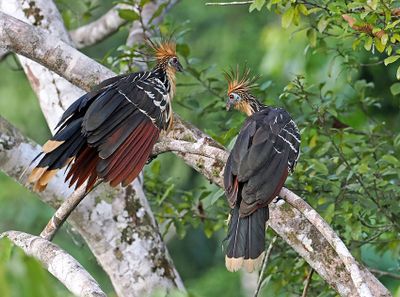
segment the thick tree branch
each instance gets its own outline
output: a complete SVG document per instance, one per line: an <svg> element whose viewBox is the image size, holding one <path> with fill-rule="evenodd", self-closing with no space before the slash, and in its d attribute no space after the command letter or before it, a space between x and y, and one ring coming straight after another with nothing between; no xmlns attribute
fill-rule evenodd
<svg viewBox="0 0 400 297"><path fill-rule="evenodd" d="M98 43L118 31L119 28L127 23L127 20L123 19L119 16L119 10L124 9L131 9L138 13L139 13L137 5L133 6L125 4L118 4L112 8L105 14L96 20L79 28L70 31L70 36L77 48L87 47ZM164 8L164 12L152 20L151 24L156 25L161 22L165 14L178 0L156 0L145 5L141 12L143 21L146 27L148 26L150 21L159 7L162 5L167 4L166 8ZM131 46L139 41L143 39L143 32L141 24L139 21L134 21L132 25L129 35L127 44Z"/></svg>
<svg viewBox="0 0 400 297"><path fill-rule="evenodd" d="M126 189L111 189L104 185L85 198L78 208L71 216L69 221L84 238L100 264L110 277L118 296L138 296L149 295L156 290L168 291L175 287L184 290L182 282L173 265L160 235L155 221L140 183L136 181ZM51 129L55 126L64 110L74 100L84 92L49 70L30 60L19 56L22 65L39 99L42 109ZM0 0L0 7L27 22L31 22L63 40L70 41L57 9L53 2L49 0L10 0L4 1ZM55 187L47 189L53 194L42 193L41 198L54 207L58 207L72 192L63 184L63 179L60 174ZM24 163L18 166L19 158L16 167L8 162L8 172L14 173L22 168L28 167L30 161L38 152L38 148L35 152L30 152L25 157ZM31 147L22 145L17 147L27 153ZM52 63L60 63L62 60L53 60ZM9 173L12 177L19 177Z"/></svg>
<svg viewBox="0 0 400 297"><path fill-rule="evenodd" d="M329 284L343 296L367 296L359 293L360 286L345 267L349 266L338 256L344 251L338 250L331 246L332 238L326 239L318 228L320 222L309 221L302 212L286 203L279 205L271 205L271 213L270 226L296 250ZM69 80L74 81L87 90L94 84L110 76L97 76L89 69L102 69L100 65L66 45L62 46L62 51L55 52L61 65L49 63L47 59L39 59L34 51L21 50L21 46L26 43L24 39L24 34L45 34L39 31L32 32L29 26L22 29L24 25L14 21L12 28L4 19L9 17L0 14L0 25L5 25L8 30L14 30L18 27L18 34L22 40L18 38L8 39L8 49L22 51L29 57L35 58L47 67L61 74ZM186 153L178 153L187 163L199 171L216 184L222 185L221 174L224 163L217 160L212 156L204 157ZM174 129L166 137L191 142L195 145L206 141L208 145L217 148L222 148L210 138L199 130L176 117ZM351 266L357 266L361 273L364 281L374 296L391 296L388 292L371 273L354 261ZM90 71L80 78L76 74L70 75L77 63L71 58L73 55ZM44 42L35 45L50 54L51 44ZM4 34L4 30L0 30L0 40ZM286 196L295 194L286 191ZM61 69L69 69L63 74ZM321 220L315 216L314 220ZM64 66L62 61L66 61ZM46 39L43 36L39 38Z"/></svg>
<svg viewBox="0 0 400 297"><path fill-rule="evenodd" d="M280 196L286 200L291 205L303 213L303 214L309 221L314 223L314 225L334 249L344 264L352 279L360 296L372 297L373 296L361 273L360 268L354 258L341 240L333 230L311 206L306 203L298 196L285 188L280 191Z"/></svg>
<svg viewBox="0 0 400 297"><path fill-rule="evenodd" d="M169 290L173 288L184 290L182 283L172 263L159 233L158 227L151 212L139 182L136 180L133 185L123 189L111 189L104 184L99 186L83 200L69 218L69 222L87 241L90 248L104 269L110 276L112 281L120 281L115 286L118 296L139 296L148 295L156 289ZM30 187L27 183L27 177L23 174L29 166L31 161L41 150L40 146L27 139L15 128L0 116L0 169L24 186ZM72 192L64 182L63 174L57 174L50 183L45 191L39 194L39 199L57 209ZM131 281L135 280L134 286Z"/></svg>
<svg viewBox="0 0 400 297"><path fill-rule="evenodd" d="M105 39L117 31L122 26L128 22L119 16L119 10L124 9L133 9L133 7L129 5L123 4L119 4L112 8L105 14L91 23L85 25L69 32L72 40L77 48L82 48L90 46L96 44L101 41Z"/></svg>
<svg viewBox="0 0 400 297"><path fill-rule="evenodd" d="M250 4L254 3L254 0L249 0L251 1L241 1L223 2L208 2L204 4L207 6L221 6L238 5L243 5Z"/></svg>
<svg viewBox="0 0 400 297"><path fill-rule="evenodd" d="M17 231L8 231L0 234L0 238L4 237L10 239L14 244L22 249L26 254L34 257L55 277L71 292L76 296L85 297L106 297L106 294L103 292L98 284L86 270L70 255L56 245L40 237Z"/></svg>
<svg viewBox="0 0 400 297"><path fill-rule="evenodd" d="M172 152L186 154L196 155L209 158L211 155L214 160L225 163L227 159L227 154L225 149L218 147L213 146L207 143L207 139L200 140L195 143L189 141L179 140L167 137L160 137L153 150L153 155L157 155L161 153L168 152Z"/></svg>
<svg viewBox="0 0 400 297"><path fill-rule="evenodd" d="M143 32L146 32L150 26L157 26L163 20L165 15L179 0L156 0L149 3L143 7L140 12L141 21L135 21L130 28L128 37L126 43L129 46L143 42ZM165 6L162 13L158 16L154 18L154 15L161 6Z"/></svg>

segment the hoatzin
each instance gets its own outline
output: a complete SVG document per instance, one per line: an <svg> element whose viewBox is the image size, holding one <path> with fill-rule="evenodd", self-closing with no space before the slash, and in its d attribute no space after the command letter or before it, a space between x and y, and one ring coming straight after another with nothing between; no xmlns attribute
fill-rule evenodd
<svg viewBox="0 0 400 297"><path fill-rule="evenodd" d="M269 218L268 204L272 202L278 195L289 173L293 171L299 157L300 139L299 130L287 111L281 108L265 106L251 94L251 90L255 85L255 78L250 78L250 70L245 70L241 78L238 69L225 74L228 81L228 99L226 105L227 111L232 107L244 113L248 116L239 134L227 161L224 173L224 186L228 202L231 209L225 250L226 254L225 261L226 266L229 271L237 271L243 266L249 273L259 267L265 251L265 235L266 223Z"/></svg>
<svg viewBox="0 0 400 297"><path fill-rule="evenodd" d="M156 66L150 71L145 71L121 75L105 80L91 91L78 99L66 110L57 126L57 133L43 145L43 153L36 158L41 157L40 161L29 177L29 182L34 183L34 189L42 192L58 170L66 166L68 171L65 181L69 181L70 188L75 184L77 188L87 181L86 192L90 190L99 179L109 182L111 186L116 186L121 183L124 187L136 178L148 159L153 147L159 136L161 130L167 130L171 125L173 116L171 102L175 92L175 72L183 70L177 56L175 44L171 42L154 43L149 44L154 51Z"/></svg>

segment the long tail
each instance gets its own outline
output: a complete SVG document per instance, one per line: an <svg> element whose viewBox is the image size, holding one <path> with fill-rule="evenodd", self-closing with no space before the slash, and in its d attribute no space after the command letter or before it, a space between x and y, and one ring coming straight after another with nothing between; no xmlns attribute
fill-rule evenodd
<svg viewBox="0 0 400 297"><path fill-rule="evenodd" d="M231 214L228 230L228 234L226 239L227 243L225 251L226 255L225 260L226 267L230 272L238 271L242 266L249 272L251 272L258 268L261 264L265 249L265 233L266 223L269 217L268 207L259 208L249 216L244 217L240 217L239 212L239 205L231 210Z"/></svg>
<svg viewBox="0 0 400 297"><path fill-rule="evenodd" d="M76 187L80 186L89 177L89 183L87 187L87 192L95 182L97 178L96 167L98 161L96 150L88 147L84 136L82 135L81 130L82 118L78 118L73 121L63 129L57 132L54 137L43 145L43 155L39 163L32 171L28 179L30 183L34 183L34 190L41 192L44 190L51 179L57 172L60 169L67 165L73 164L70 172L74 173L73 175L69 174L66 179L68 179L72 177L70 186L77 181ZM76 164L84 165L84 170L79 172L73 170L76 166ZM73 161L78 155L82 157ZM41 156L41 153L37 158Z"/></svg>

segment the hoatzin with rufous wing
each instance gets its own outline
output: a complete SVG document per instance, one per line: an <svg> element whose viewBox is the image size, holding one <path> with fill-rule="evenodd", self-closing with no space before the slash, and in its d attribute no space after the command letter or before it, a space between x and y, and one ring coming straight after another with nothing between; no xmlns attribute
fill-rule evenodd
<svg viewBox="0 0 400 297"><path fill-rule="evenodd" d="M236 72L232 71L225 74L228 81L228 99L226 105L227 111L232 107L244 113L248 116L242 127L228 159L224 172L224 186L228 202L231 209L225 249L226 254L225 261L228 271L236 271L243 267L250 273L261 265L265 249L265 235L266 223L269 218L269 211L268 206L278 195L289 173L292 172L298 160L300 151L300 136L298 128L288 113L285 109L266 106L259 101L251 94L251 90L255 85L256 78L250 76L250 71L245 69L241 76L237 67Z"/></svg>
<svg viewBox="0 0 400 297"><path fill-rule="evenodd" d="M172 41L158 43L150 42L150 46L154 52L156 64L152 70L121 75L105 80L92 90L77 100L66 110L57 126L57 131L53 138L44 143L40 161L29 176L29 182L34 183L34 190L43 191L51 179L59 169L67 166L66 182L77 188L86 182L86 193L94 186L97 180L108 182L114 187L121 183L124 187L136 178L144 166L161 131L169 129L172 123L172 114L171 102L174 96L176 84L175 79L176 72L183 70L176 53L176 46Z"/></svg>

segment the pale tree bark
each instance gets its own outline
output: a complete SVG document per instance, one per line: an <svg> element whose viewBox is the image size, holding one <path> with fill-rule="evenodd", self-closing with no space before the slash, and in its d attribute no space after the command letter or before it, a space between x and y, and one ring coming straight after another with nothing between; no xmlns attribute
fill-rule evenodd
<svg viewBox="0 0 400 297"><path fill-rule="evenodd" d="M131 9L137 12L133 6L126 4L118 4L112 8L105 14L99 18L94 21L76 29L70 31L70 35L73 42L77 48L82 48L97 44L98 43L113 34L122 26L128 22L119 16L119 10L124 9Z"/></svg>
<svg viewBox="0 0 400 297"><path fill-rule="evenodd" d="M17 246L21 248L26 254L34 257L45 266L45 268L76 296L85 297L106 297L106 295L97 283L81 265L74 258L54 244L40 237L17 231L10 231L0 234L0 238L7 238L13 242Z"/></svg>
<svg viewBox="0 0 400 297"><path fill-rule="evenodd" d="M129 46L143 42L143 33L149 30L151 25L154 26L158 25L164 18L166 12L174 5L179 1L177 0L155 0L151 2L144 6L140 13L142 21L134 21L130 29L126 44ZM152 20L155 13L161 5L165 6L163 13L156 17Z"/></svg>
<svg viewBox="0 0 400 297"><path fill-rule="evenodd" d="M309 210L312 209L303 199L297 199L296 195L283 188L281 194L290 203L272 204L270 214L270 226L297 252L342 296L390 296L389 292L370 272L355 261L353 257L348 257L349 253L345 245L337 244L341 240L320 217L310 215ZM36 60L87 90L94 84L110 76L95 76L103 71L92 73L90 69L102 69L100 65L65 44L62 47L62 51L54 52L52 42L46 42L49 37L43 32L34 30L30 27L12 20L4 15L0 15L0 27L4 27L9 30L17 30L22 39L17 38L9 39L0 28L0 39L11 50L16 51ZM178 150L177 155L211 181L220 186L222 185L221 173L228 153L225 151L219 155L218 160L215 156L215 149L224 150L220 145L196 128L182 121L177 116L174 128L156 147L167 147L163 142L185 141L191 143L191 153L182 153L183 149ZM34 51L22 46L31 35L35 35L36 45L51 56L44 59ZM77 74L80 65L89 70L80 80ZM47 62L54 59L61 61L65 61L65 63L54 64Z"/></svg>
<svg viewBox="0 0 400 297"><path fill-rule="evenodd" d="M111 279L115 290L119 296L139 296L148 295L157 290L184 289L182 282L169 256L140 183L136 181L126 189L115 190L105 186L86 197L69 221L83 237L101 265ZM19 56L22 65L32 86L38 97L44 114L52 131L64 110L76 99L83 94L83 91L55 73L29 59ZM23 0L0 0L0 9L36 26L51 36L44 41L49 44L53 43L53 53L62 51L64 43L60 44L60 40L71 43L70 39L57 9L53 2L48 0L27 1ZM114 74L100 65L97 69L91 68L95 65L88 65L89 69L81 68L80 60L67 60L73 62L60 72L75 73L68 68L81 69L81 73L76 76L80 80L94 81L90 78L95 72L97 76L110 76ZM61 60L52 60L51 53L47 52L36 46L41 42L34 36L29 40L25 40L26 45L51 63L61 65ZM64 186L53 190L53 201L57 193L61 194L52 205L59 207L60 199L64 199L71 194L70 190ZM2 27L0 30L10 38L14 38L12 31ZM36 154L32 153L29 158L33 158ZM24 164L25 168L29 166L29 162ZM106 197L114 197L111 201ZM91 74L85 77L85 72ZM59 185L64 184L59 179ZM139 218L134 221L135 215ZM75 82L78 87L82 85Z"/></svg>
<svg viewBox="0 0 400 297"><path fill-rule="evenodd" d="M96 188L92 194L88 195L71 215L68 222L81 234L103 268L112 280L121 282L114 286L118 296L146 296L156 290L163 290L176 288L184 290L181 280L172 264L161 238L157 225L151 212L148 212L149 206L139 182L136 180L133 184L124 189L111 189L104 184ZM41 147L26 138L6 121L0 117L0 166L1 170L24 186L31 188L27 183L27 177L24 173L29 166L32 158L40 152ZM63 174L57 174L46 190L39 194L39 199L57 209L72 192L64 182Z"/></svg>
<svg viewBox="0 0 400 297"><path fill-rule="evenodd" d="M153 25L154 26L160 23L168 10L178 2L178 0L153 0L145 5L141 11L138 10L138 5L139 1L136 1L135 5L119 4L113 7L106 13L96 20L92 22L71 31L70 34L72 40L77 48L81 48L91 46L98 43L118 31L119 28L127 23L127 21L119 16L119 10L123 9L132 10L141 15L143 23L147 30L149 25ZM131 27L127 41L127 45L131 46L139 42L143 41L143 27L141 21L134 21ZM151 20L155 13L160 7L161 5L165 6L162 13Z"/></svg>

